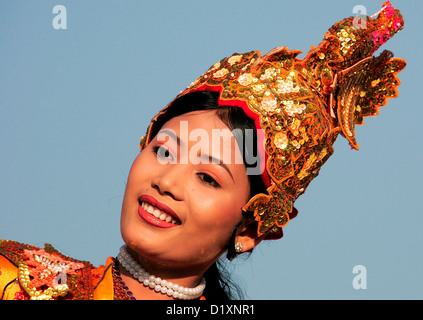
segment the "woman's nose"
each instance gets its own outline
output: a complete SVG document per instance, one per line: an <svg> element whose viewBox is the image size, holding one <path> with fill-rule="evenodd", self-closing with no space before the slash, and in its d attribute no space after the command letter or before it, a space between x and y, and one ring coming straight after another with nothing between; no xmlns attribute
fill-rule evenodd
<svg viewBox="0 0 423 320"><path fill-rule="evenodd" d="M184 183L186 180L186 173L183 165L179 164L168 164L163 166L162 170L158 172L155 176L151 181L152 187L158 191L162 195L167 195L171 197L175 200L182 200L184 192Z"/></svg>

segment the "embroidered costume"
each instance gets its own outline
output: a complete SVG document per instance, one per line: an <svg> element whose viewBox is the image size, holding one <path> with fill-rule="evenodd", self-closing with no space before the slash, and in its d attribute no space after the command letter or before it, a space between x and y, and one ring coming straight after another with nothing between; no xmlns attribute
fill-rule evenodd
<svg viewBox="0 0 423 320"><path fill-rule="evenodd" d="M63 255L49 244L45 244L44 249L12 241L0 240L0 300L136 300L132 293L123 281L120 274L119 260L111 257L107 259L106 264L96 268L89 262L76 260ZM178 289L166 290L166 294L173 293L172 296L182 300L184 294L188 296L191 292L179 293L183 287L177 285ZM195 297L205 301L205 297L201 295L205 285L202 284ZM160 280L163 288L165 287L162 280ZM155 283L155 288L159 287Z"/></svg>
<svg viewBox="0 0 423 320"><path fill-rule="evenodd" d="M355 126L363 123L364 117L377 115L380 107L387 103L387 99L397 96L397 87L400 83L396 75L405 67L406 62L386 50L377 57L372 56L376 50L405 25L399 10L394 9L389 2L385 2L380 12L372 17L360 17L365 23L365 28L351 17L338 22L330 28L319 45L311 49L303 60L296 58L300 51L279 47L262 56L259 51L233 55L216 63L178 96L196 91L209 90L219 93L219 105L230 105L240 107L255 121L256 127L265 133L258 149L266 168L261 175L268 193L255 195L242 209L253 212L258 225L257 233L270 239L281 238L282 228L297 214L293 204L318 174L321 167L334 151L333 145L339 133L345 137L353 148L358 149L358 144L355 138ZM49 245L43 249L11 241L0 240L0 298L5 299L129 299L134 298L121 281L115 258L107 258L106 265L96 268L90 263L66 257ZM141 149L150 141L153 127L167 111L167 106L155 116L140 143Z"/></svg>
<svg viewBox="0 0 423 320"><path fill-rule="evenodd" d="M12 241L0 240L0 299L7 300L50 300L55 299L78 300L112 300L114 296L114 290L112 272L113 258L108 258L105 266L95 267L90 263L73 259L63 255L47 243L44 249Z"/></svg>

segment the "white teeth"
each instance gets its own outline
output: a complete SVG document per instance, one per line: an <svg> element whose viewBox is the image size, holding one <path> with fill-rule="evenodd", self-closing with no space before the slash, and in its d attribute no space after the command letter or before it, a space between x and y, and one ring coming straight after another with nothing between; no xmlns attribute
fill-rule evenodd
<svg viewBox="0 0 423 320"><path fill-rule="evenodd" d="M177 221L172 217L169 215L150 205L144 202L142 202L141 205L141 207L149 213L158 218L161 220L168 222L168 223L177 224Z"/></svg>
<svg viewBox="0 0 423 320"><path fill-rule="evenodd" d="M153 209L155 210L151 213L157 218L159 218L161 216L161 212L157 209Z"/></svg>

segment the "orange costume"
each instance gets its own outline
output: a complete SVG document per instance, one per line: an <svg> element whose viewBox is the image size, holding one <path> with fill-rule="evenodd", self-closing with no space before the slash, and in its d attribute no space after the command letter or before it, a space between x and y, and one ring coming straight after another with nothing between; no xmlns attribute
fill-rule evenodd
<svg viewBox="0 0 423 320"><path fill-rule="evenodd" d="M40 300L61 299L68 300L72 299L81 300L112 300L120 295L118 287L114 285L113 266L114 258L107 258L106 265L95 268L91 263L77 260L64 256L47 243L44 249L12 241L0 240L0 300Z"/></svg>
<svg viewBox="0 0 423 320"><path fill-rule="evenodd" d="M228 105L240 107L255 121L256 128L264 133L258 150L266 168L261 175L268 192L255 195L242 209L253 213L258 224L257 235L265 235L268 240L282 237L282 229L297 213L293 205L296 199L305 191L312 179L317 176L321 167L334 151L333 144L339 135L345 136L352 148L359 149L355 136L355 126L363 124L363 118L377 115L380 107L386 105L388 99L399 95L396 89L400 82L396 75L407 65L403 59L394 58L391 52L385 51L377 57L373 57L374 52L405 25L399 10L394 9L388 1L378 13L370 17L360 17L366 23L365 27L357 24L356 17L347 18L333 25L328 31L319 45L311 49L303 60L296 58L300 51L291 51L284 47L277 48L263 56L257 51L233 55L216 63L178 96L197 91L214 91L219 93L219 106ZM43 249L10 241L0 240L0 295L2 299L128 299L132 298L119 276L117 259L108 258L105 266L96 268L89 263L66 257L49 245ZM154 117L140 145L142 149L151 140L154 126L167 111L171 104Z"/></svg>

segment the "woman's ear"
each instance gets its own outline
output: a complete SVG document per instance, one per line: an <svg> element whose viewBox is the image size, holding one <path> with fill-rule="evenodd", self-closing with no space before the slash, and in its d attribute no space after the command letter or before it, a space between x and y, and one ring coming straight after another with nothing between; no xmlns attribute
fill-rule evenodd
<svg viewBox="0 0 423 320"><path fill-rule="evenodd" d="M257 221L253 218L248 217L244 218L237 230L234 243L235 243L237 253L247 252L250 251L256 246L265 238L266 234L264 234L259 237L257 234Z"/></svg>

